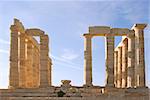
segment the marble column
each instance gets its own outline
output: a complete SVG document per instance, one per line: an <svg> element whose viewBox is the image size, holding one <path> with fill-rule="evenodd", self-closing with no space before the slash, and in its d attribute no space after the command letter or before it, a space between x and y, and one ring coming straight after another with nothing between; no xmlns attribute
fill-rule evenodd
<svg viewBox="0 0 150 100"><path fill-rule="evenodd" d="M52 80L51 82L52 78L51 79L52 75L52 61L49 57L48 64L48 78L49 86L53 85L52 84Z"/></svg>
<svg viewBox="0 0 150 100"><path fill-rule="evenodd" d="M28 41L27 44L27 66L26 64L27 70L27 74L28 72L27 77L27 87L32 88L33 86L33 70L34 72L33 67L33 46L32 41Z"/></svg>
<svg viewBox="0 0 150 100"><path fill-rule="evenodd" d="M36 49L37 58L36 61L37 62L36 65L37 70L36 74L37 80L36 78L37 82L37 87L39 87L40 83L40 53L39 49Z"/></svg>
<svg viewBox="0 0 150 100"><path fill-rule="evenodd" d="M33 75L33 86L34 88L37 87L37 66L36 68L37 63L37 59L36 46L34 44L33 49L33 57L32 55L33 62L33 66L32 64L33 72L34 70L32 77Z"/></svg>
<svg viewBox="0 0 150 100"><path fill-rule="evenodd" d="M122 88L126 88L127 86L127 67L128 63L127 65L128 61L127 62L128 54L128 42L127 38L123 40L122 45Z"/></svg>
<svg viewBox="0 0 150 100"><path fill-rule="evenodd" d="M20 49L19 55L20 53L19 59L20 57L19 62L20 66L19 71L19 87L21 88L25 88L26 86L26 68L25 67L26 63L25 60L26 62L25 57L25 34L24 33L20 33L19 39L20 43L19 45Z"/></svg>
<svg viewBox="0 0 150 100"><path fill-rule="evenodd" d="M44 35L40 37L40 87L48 87L49 86L48 77L48 56L49 48L48 50L49 45L48 47L49 38L48 40L48 35Z"/></svg>
<svg viewBox="0 0 150 100"><path fill-rule="evenodd" d="M35 45L34 50L34 54L33 59L34 57L33 64L33 71L34 69L33 77L33 82L34 80L33 84L34 82L34 87L39 87L39 60L40 62L39 50L38 49Z"/></svg>
<svg viewBox="0 0 150 100"><path fill-rule="evenodd" d="M118 51L115 51L114 56L114 75L115 87L117 87L117 82L118 78L117 80L118 75L118 71L117 73L118 67Z"/></svg>
<svg viewBox="0 0 150 100"><path fill-rule="evenodd" d="M106 42L105 47L105 51L106 57L105 55L106 59L105 57L106 63L106 75L107 73L106 78L106 86L109 87L114 87L114 36L111 34L107 34L105 38L105 44Z"/></svg>
<svg viewBox="0 0 150 100"><path fill-rule="evenodd" d="M19 66L18 61L18 55L19 57L18 52L18 34L19 36L17 28L15 25L12 25L10 28L11 32L11 36L10 47L10 67L9 82L9 88L18 88L19 86L19 74L18 70Z"/></svg>
<svg viewBox="0 0 150 100"><path fill-rule="evenodd" d="M135 68L136 72L135 70L136 82L136 86L139 87L145 87L145 66L144 51L144 28L148 25L144 24L135 24L132 28L135 32L135 57L136 55L135 59L136 57L135 62L135 66L136 66Z"/></svg>
<svg viewBox="0 0 150 100"><path fill-rule="evenodd" d="M92 36L89 34L84 35L85 38L84 43L84 76L85 86L92 86Z"/></svg>
<svg viewBox="0 0 150 100"><path fill-rule="evenodd" d="M128 35L128 67L127 70L128 68L127 76L128 74L127 79L127 87L134 87L135 85L135 40L134 31L130 31L130 33Z"/></svg>
<svg viewBox="0 0 150 100"><path fill-rule="evenodd" d="M118 83L117 81L118 85L117 84L118 88L121 88L122 86L122 47L118 47Z"/></svg>

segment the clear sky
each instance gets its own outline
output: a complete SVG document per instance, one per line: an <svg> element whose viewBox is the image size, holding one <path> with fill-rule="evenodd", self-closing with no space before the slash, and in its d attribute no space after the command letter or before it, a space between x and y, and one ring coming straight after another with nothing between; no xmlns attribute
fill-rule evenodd
<svg viewBox="0 0 150 100"><path fill-rule="evenodd" d="M42 1L30 0L18 1L20 0L8 1L6 0L2 1L0 0L0 88L7 88L9 79L8 80L9 70L9 54L10 38L10 34L9 27L13 22L13 18L17 18L24 24L25 28L39 28L45 31L49 35L50 39L50 54L52 58L53 63L52 74L52 84L56 86L61 84L60 80L67 79L72 81L71 85L75 85L79 86L83 85L83 66L84 50L83 52L84 44L84 38L81 36L88 31L88 27L97 25L102 26L109 26L118 28L131 28L134 23L145 23L150 24L149 18L150 18L149 0L91 0L57 1L40 0ZM105 83L105 49L104 37L97 37L93 39L93 71L93 84L103 86ZM145 31L145 51L146 73L147 85L150 85L150 32L149 34L150 26ZM120 37L116 37L115 45L117 45L120 40Z"/></svg>

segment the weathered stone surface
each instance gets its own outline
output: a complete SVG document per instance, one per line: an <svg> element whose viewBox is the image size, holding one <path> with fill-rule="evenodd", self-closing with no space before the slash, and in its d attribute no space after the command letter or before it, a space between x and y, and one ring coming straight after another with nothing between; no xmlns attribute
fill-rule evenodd
<svg viewBox="0 0 150 100"><path fill-rule="evenodd" d="M105 43L106 41L105 45L106 43L105 48L105 54L106 56L105 55L106 59L105 57L106 61L106 75L107 73L106 78L106 86L110 87L114 87L114 36L109 35L105 37Z"/></svg>
<svg viewBox="0 0 150 100"><path fill-rule="evenodd" d="M92 37L90 35L86 35L85 38L85 40L84 45L85 43L84 52L84 73L85 85L88 86L92 86L92 39L91 41Z"/></svg>
<svg viewBox="0 0 150 100"><path fill-rule="evenodd" d="M126 29L120 28L113 28L101 26L95 26L89 28L89 33L84 35L85 39L84 58L85 84L81 87L73 86L70 84L71 80L62 80L62 85L59 87L53 87L51 83L51 79L52 61L49 57L49 40L48 36L42 30L38 29L29 29L25 30L24 26L22 24L19 20L15 19L14 23L11 27L11 42L10 47L11 45L10 56L10 84L9 89L0 89L0 100L150 100L150 91L145 85L145 77L144 42L144 35L143 29L147 26L144 24L137 24L132 28L133 30ZM106 44L106 71L107 75L106 80L106 87L94 86L92 83L92 36L105 36ZM116 48L114 48L114 42L115 36L123 36L122 40ZM33 36L40 36L40 44L35 40Z"/></svg>
<svg viewBox="0 0 150 100"><path fill-rule="evenodd" d="M89 33L92 34L101 34L101 36L105 36L105 34L110 33L110 27L106 26L91 26L93 27L89 27Z"/></svg>
<svg viewBox="0 0 150 100"><path fill-rule="evenodd" d="M135 34L135 63L136 61L135 65L136 63L135 67L136 71L135 69L135 76L136 78L135 77L136 82L136 86L141 87L145 87L146 83L145 85L146 81L145 83L145 64L144 49L144 28L148 25L144 24L136 24L131 28L134 30Z"/></svg>
<svg viewBox="0 0 150 100"><path fill-rule="evenodd" d="M51 84L51 67L52 63L50 59L48 54L49 50L49 46L48 45L49 41L48 39L48 35L44 34L44 31L43 31L39 29L25 29L23 25L19 20L15 19L14 21L14 25L11 25L11 39L10 62L10 88L37 88L43 84L45 84L42 86L50 86ZM39 36L41 40L40 41L41 43L39 44L35 39L33 36ZM42 66L40 69L40 65Z"/></svg>
<svg viewBox="0 0 150 100"><path fill-rule="evenodd" d="M128 63L127 65L128 60L127 62L128 58L128 40L126 39L124 39L122 47L122 88L128 87L127 86L127 67Z"/></svg>
<svg viewBox="0 0 150 100"><path fill-rule="evenodd" d="M111 32L115 34L115 36L127 36L125 35L129 34L129 29L125 28L113 28L112 27Z"/></svg>

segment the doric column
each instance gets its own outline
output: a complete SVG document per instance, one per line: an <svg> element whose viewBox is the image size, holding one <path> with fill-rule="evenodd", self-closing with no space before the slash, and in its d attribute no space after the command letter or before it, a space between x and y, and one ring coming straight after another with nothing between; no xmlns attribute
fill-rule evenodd
<svg viewBox="0 0 150 100"><path fill-rule="evenodd" d="M111 34L107 34L105 38L105 44L106 42L105 47L105 51L106 57L105 55L106 59L105 57L106 63L106 74L107 72L106 81L106 86L110 87L114 87L114 36Z"/></svg>
<svg viewBox="0 0 150 100"><path fill-rule="evenodd" d="M36 74L37 80L36 78L37 83L37 87L39 87L40 83L40 53L39 49L36 49L37 58L36 59L36 67L37 71Z"/></svg>
<svg viewBox="0 0 150 100"><path fill-rule="evenodd" d="M27 72L26 76L27 80L26 79L27 83L27 87L29 88L33 87L33 73L35 72L32 72L36 70L33 70L33 58L34 60L33 55L33 45L31 41L29 39L27 42L27 59L26 64L27 62L26 66Z"/></svg>
<svg viewBox="0 0 150 100"><path fill-rule="evenodd" d="M25 47L25 34L24 33L20 33L19 39L20 43L19 45L20 49L20 53L19 51L20 57L19 56L20 60L19 58L20 65L19 72L19 87L21 88L25 88L26 86L26 70L25 65L26 61L25 63L26 59L25 61L25 50L26 52Z"/></svg>
<svg viewBox="0 0 150 100"><path fill-rule="evenodd" d="M10 68L9 83L9 88L18 88L19 86L19 77L18 66L19 68L18 63L18 31L16 26L14 25L13 24L10 28L11 32L11 36L10 47Z"/></svg>
<svg viewBox="0 0 150 100"><path fill-rule="evenodd" d="M118 71L117 73L118 67L118 51L115 51L114 56L114 77L115 87L117 87L117 81Z"/></svg>
<svg viewBox="0 0 150 100"><path fill-rule="evenodd" d="M118 88L121 88L122 86L122 47L118 47L118 83L117 81L118 85L117 84Z"/></svg>
<svg viewBox="0 0 150 100"><path fill-rule="evenodd" d="M128 42L127 38L125 38L122 43L122 88L123 88L127 87L127 66L128 60L127 62L128 55L127 57L128 53Z"/></svg>
<svg viewBox="0 0 150 100"><path fill-rule="evenodd" d="M48 50L49 45L48 47L49 38L48 40L48 35L44 35L40 37L40 87L48 87L49 86L48 77L49 79L48 74L48 56L49 48Z"/></svg>
<svg viewBox="0 0 150 100"><path fill-rule="evenodd" d="M128 67L127 70L128 68L127 76L128 74L127 79L127 87L134 87L135 85L135 40L134 31L130 31L130 33L128 35Z"/></svg>
<svg viewBox="0 0 150 100"><path fill-rule="evenodd" d="M53 85L52 84L52 80L51 82L52 78L51 79L52 75L52 61L49 57L48 64L48 78L49 86Z"/></svg>
<svg viewBox="0 0 150 100"><path fill-rule="evenodd" d="M84 77L85 85L88 86L92 86L92 40L91 40L92 38L93 37L89 35L87 34L83 36L85 37L84 44Z"/></svg>
<svg viewBox="0 0 150 100"><path fill-rule="evenodd" d="M39 85L39 52L37 47L35 46L34 45L33 52L33 71L34 69L33 77L33 87L38 87Z"/></svg>
<svg viewBox="0 0 150 100"><path fill-rule="evenodd" d="M135 32L135 55L136 55L135 59L136 57L135 62L135 68L136 82L136 86L141 87L145 87L145 66L144 51L144 29L146 26L146 24L135 24L132 28Z"/></svg>

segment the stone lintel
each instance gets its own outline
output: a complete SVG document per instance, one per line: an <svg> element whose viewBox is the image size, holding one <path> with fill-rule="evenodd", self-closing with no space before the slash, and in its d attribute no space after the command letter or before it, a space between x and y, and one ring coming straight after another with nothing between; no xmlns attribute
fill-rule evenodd
<svg viewBox="0 0 150 100"><path fill-rule="evenodd" d="M39 51L40 49L40 48L39 44L36 39L32 38L34 37L27 36L26 38L33 43L33 45L37 48L38 48Z"/></svg>
<svg viewBox="0 0 150 100"><path fill-rule="evenodd" d="M107 26L91 26L93 27L89 27L89 34L92 34L92 36L104 36L110 33L113 33L114 36L125 36L131 31L127 28L111 28Z"/></svg>
<svg viewBox="0 0 150 100"><path fill-rule="evenodd" d="M43 36L44 35L44 31L41 30L37 28L33 28L29 29L26 29L25 33L26 31L26 35L27 34L31 36Z"/></svg>
<svg viewBox="0 0 150 100"><path fill-rule="evenodd" d="M103 33L101 34L84 34L82 35L86 37L87 36L95 37L93 36L105 36L107 34Z"/></svg>
<svg viewBox="0 0 150 100"><path fill-rule="evenodd" d="M110 27L106 26L93 26L89 27L89 33L92 34L103 34L110 33Z"/></svg>
<svg viewBox="0 0 150 100"><path fill-rule="evenodd" d="M131 29L134 30L135 29L139 29L143 30L147 25L148 24L134 24Z"/></svg>
<svg viewBox="0 0 150 100"><path fill-rule="evenodd" d="M125 28L111 28L111 32L116 36L125 36L129 33L129 29Z"/></svg>

